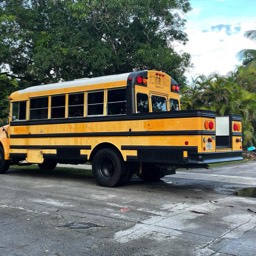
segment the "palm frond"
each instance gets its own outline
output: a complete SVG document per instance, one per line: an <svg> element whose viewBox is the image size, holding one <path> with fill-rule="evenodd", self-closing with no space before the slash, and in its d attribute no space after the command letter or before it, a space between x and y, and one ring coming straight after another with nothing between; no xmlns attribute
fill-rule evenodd
<svg viewBox="0 0 256 256"><path fill-rule="evenodd" d="M248 30L250 31L246 31L244 35L246 35L244 36L252 40L256 40L256 30Z"/></svg>

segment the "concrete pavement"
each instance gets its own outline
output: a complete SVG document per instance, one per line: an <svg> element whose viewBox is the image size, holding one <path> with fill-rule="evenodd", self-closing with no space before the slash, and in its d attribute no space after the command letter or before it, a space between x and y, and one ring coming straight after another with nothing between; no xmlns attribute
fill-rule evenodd
<svg viewBox="0 0 256 256"><path fill-rule="evenodd" d="M136 177L127 186L115 188L106 188L97 186L94 179L89 175L69 175L60 168L51 173L38 170L11 168L9 173L0 176L0 255L53 255L57 256L72 255L132 255L136 256L175 255L241 255L256 256L256 199L249 197L238 197L234 195L235 191L248 187L256 187L256 162L241 163L208 169L180 170L176 175L166 176L162 181L153 183L144 183Z"/></svg>

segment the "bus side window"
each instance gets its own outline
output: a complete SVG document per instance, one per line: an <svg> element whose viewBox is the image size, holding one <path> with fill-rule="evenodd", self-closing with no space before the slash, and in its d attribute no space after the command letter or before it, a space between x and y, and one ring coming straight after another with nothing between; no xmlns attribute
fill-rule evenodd
<svg viewBox="0 0 256 256"><path fill-rule="evenodd" d="M90 115L103 115L104 97L104 92L102 91L98 91L100 92L92 92L88 93L88 98L87 103L88 101L88 107L87 114Z"/></svg>
<svg viewBox="0 0 256 256"><path fill-rule="evenodd" d="M36 119L46 119L48 116L48 97L42 97L40 98L35 98L30 100L30 118L31 120Z"/></svg>
<svg viewBox="0 0 256 256"><path fill-rule="evenodd" d="M115 90L109 90L108 93L108 98L107 111L108 115L113 115L126 114L126 90L124 89L119 89Z"/></svg>
<svg viewBox="0 0 256 256"><path fill-rule="evenodd" d="M137 113L148 113L149 111L149 102L148 95L146 94L138 93L137 96Z"/></svg>
<svg viewBox="0 0 256 256"><path fill-rule="evenodd" d="M57 96L52 96L51 107L51 118L64 118L65 116L65 95L59 95Z"/></svg>
<svg viewBox="0 0 256 256"><path fill-rule="evenodd" d="M170 111L178 111L179 109L179 103L177 99L170 99Z"/></svg>
<svg viewBox="0 0 256 256"><path fill-rule="evenodd" d="M77 94L70 94L69 96L69 100L68 117L80 117L84 116L84 93L81 93Z"/></svg>
<svg viewBox="0 0 256 256"><path fill-rule="evenodd" d="M22 101L20 102L14 102L12 105L12 119L13 121L20 120L25 120L26 118L26 101Z"/></svg>

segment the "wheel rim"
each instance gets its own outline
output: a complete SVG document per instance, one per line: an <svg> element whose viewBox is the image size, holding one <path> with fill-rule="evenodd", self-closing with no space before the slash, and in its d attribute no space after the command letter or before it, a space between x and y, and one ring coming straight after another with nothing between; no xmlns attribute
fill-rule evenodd
<svg viewBox="0 0 256 256"><path fill-rule="evenodd" d="M110 178L113 177L114 173L114 165L112 161L110 159L106 158L102 161L101 165L100 170L99 169L101 176L102 176L106 178Z"/></svg>

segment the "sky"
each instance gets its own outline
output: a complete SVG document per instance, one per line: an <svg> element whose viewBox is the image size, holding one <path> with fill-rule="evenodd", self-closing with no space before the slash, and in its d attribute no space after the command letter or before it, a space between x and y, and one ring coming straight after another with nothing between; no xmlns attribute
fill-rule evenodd
<svg viewBox="0 0 256 256"><path fill-rule="evenodd" d="M213 73L218 73L221 75L225 75L232 71L234 71L241 62L237 56L238 52L243 49L256 49L256 42L255 42L244 37L244 32L252 29L256 30L256 0L190 0L192 10L185 17L187 21L185 32L187 33L189 41L182 49L182 50L191 54L191 60L194 66L186 75L189 80L203 74L207 76Z"/></svg>

